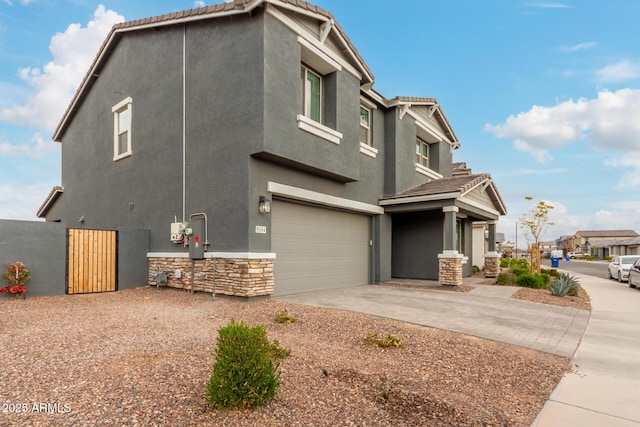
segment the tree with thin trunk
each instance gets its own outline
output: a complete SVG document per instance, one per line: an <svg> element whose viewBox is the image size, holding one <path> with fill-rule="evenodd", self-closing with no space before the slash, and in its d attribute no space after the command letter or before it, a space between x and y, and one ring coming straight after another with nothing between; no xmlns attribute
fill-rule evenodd
<svg viewBox="0 0 640 427"><path fill-rule="evenodd" d="M549 221L549 213L553 206L543 201L539 201L534 208L529 208L528 212L524 214L520 220L521 225L533 242L533 250L531 266L531 271L540 274L540 241L542 237L547 230L553 223ZM533 197L528 196L524 198L530 202Z"/></svg>

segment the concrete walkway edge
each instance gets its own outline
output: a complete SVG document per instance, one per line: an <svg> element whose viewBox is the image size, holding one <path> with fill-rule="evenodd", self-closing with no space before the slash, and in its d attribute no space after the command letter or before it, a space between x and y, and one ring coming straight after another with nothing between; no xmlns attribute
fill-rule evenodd
<svg viewBox="0 0 640 427"><path fill-rule="evenodd" d="M591 298L592 310L587 328L573 359L574 370L563 377L531 427L557 427L570 426L593 427L617 427L640 426L640 370L637 365L640 361L640 291L614 281L568 272L576 277Z"/></svg>

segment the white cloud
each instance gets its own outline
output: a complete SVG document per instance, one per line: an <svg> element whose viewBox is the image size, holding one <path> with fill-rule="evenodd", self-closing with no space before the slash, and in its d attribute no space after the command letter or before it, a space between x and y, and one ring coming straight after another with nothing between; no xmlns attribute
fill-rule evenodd
<svg viewBox="0 0 640 427"><path fill-rule="evenodd" d="M559 9L570 8L571 6L563 3L551 2L538 2L536 3L525 3L524 6L529 7L541 8L552 9Z"/></svg>
<svg viewBox="0 0 640 427"><path fill-rule="evenodd" d="M604 67L596 72L597 81L604 83L616 83L636 80L640 78L640 61L631 61L625 59L615 64Z"/></svg>
<svg viewBox="0 0 640 427"><path fill-rule="evenodd" d="M19 74L22 79L35 89L35 93L26 99L25 103L0 110L0 121L12 124L29 126L48 131L53 130L62 116L67 106L94 58L101 44L113 25L124 20L122 16L100 5L94 13L93 19L84 27L77 23L69 25L64 33L57 33L51 38L50 49L53 59L42 68L29 67L19 70Z"/></svg>
<svg viewBox="0 0 640 427"><path fill-rule="evenodd" d="M14 145L4 141L0 141L0 156L18 156L23 155L29 158L42 158L50 154L59 152L60 148L58 144L53 142L50 140L45 140L39 133L35 133L31 140L31 144Z"/></svg>
<svg viewBox="0 0 640 427"><path fill-rule="evenodd" d="M206 6L206 3L203 1L195 1L193 6L197 8Z"/></svg>
<svg viewBox="0 0 640 427"><path fill-rule="evenodd" d="M496 137L512 139L515 149L531 153L536 160L542 163L551 159L550 151L559 149L569 144L584 140L593 147L604 150L633 151L640 151L640 89L622 89L615 92L604 90L594 99L569 100L550 107L534 106L528 111L508 117L504 123L496 125L486 123L485 130L492 132Z"/></svg>
<svg viewBox="0 0 640 427"><path fill-rule="evenodd" d="M564 204L556 201L544 201L555 207L549 213L549 221L553 223L542 237L542 241L550 241L565 235L572 235L581 230L616 230L623 229L640 230L640 201L621 203L610 206L611 209L601 209L591 216L572 215ZM498 232L504 233L506 241L515 242L516 234L516 215L501 218L498 224ZM526 247L525 231L518 226L518 248ZM520 211L525 212L526 207L522 205Z"/></svg>
<svg viewBox="0 0 640 427"><path fill-rule="evenodd" d="M0 218L7 219L30 220L38 220L36 213L47 195L51 191L51 187L44 183L34 184L1 183L0 186L0 198L3 202L0 206Z"/></svg>
<svg viewBox="0 0 640 427"><path fill-rule="evenodd" d="M560 46L559 49L560 50L564 52L573 52L591 49L592 48L596 46L598 44L595 42L584 42L571 46Z"/></svg>

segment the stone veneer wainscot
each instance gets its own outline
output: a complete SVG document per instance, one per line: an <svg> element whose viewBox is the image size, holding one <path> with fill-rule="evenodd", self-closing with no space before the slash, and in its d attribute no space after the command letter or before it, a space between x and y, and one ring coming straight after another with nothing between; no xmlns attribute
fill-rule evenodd
<svg viewBox="0 0 640 427"><path fill-rule="evenodd" d="M206 292L220 294L242 297L254 297L267 296L274 293L273 257L258 258L250 257L223 257L209 256L203 260L194 260L194 291L199 292ZM156 274L159 270L165 272L167 276L167 286L177 288L185 288L184 281L190 284L191 265L192 259L183 256L171 257L148 256L148 284L156 287ZM176 269L181 271L181 278L176 278Z"/></svg>

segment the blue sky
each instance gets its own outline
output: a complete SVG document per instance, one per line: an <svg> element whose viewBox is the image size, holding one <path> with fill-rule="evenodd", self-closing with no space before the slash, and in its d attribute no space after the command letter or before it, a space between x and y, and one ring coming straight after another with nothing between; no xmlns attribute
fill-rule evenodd
<svg viewBox="0 0 640 427"><path fill-rule="evenodd" d="M465 161L474 173L490 172L510 212L499 221L498 230L514 241L517 220L540 199L554 206L545 241L581 230L608 229L632 229L640 232L640 171L640 25L640 0L595 1L437 0L317 0L313 3L332 12L377 78L373 87L386 97L403 96L436 97L460 140L461 148L454 153L454 161ZM0 0L0 218L31 220L53 186L61 184L60 145L51 140L52 133L112 24L215 3L207 1L115 0L111 1L73 0ZM522 243L523 230L517 230Z"/></svg>

